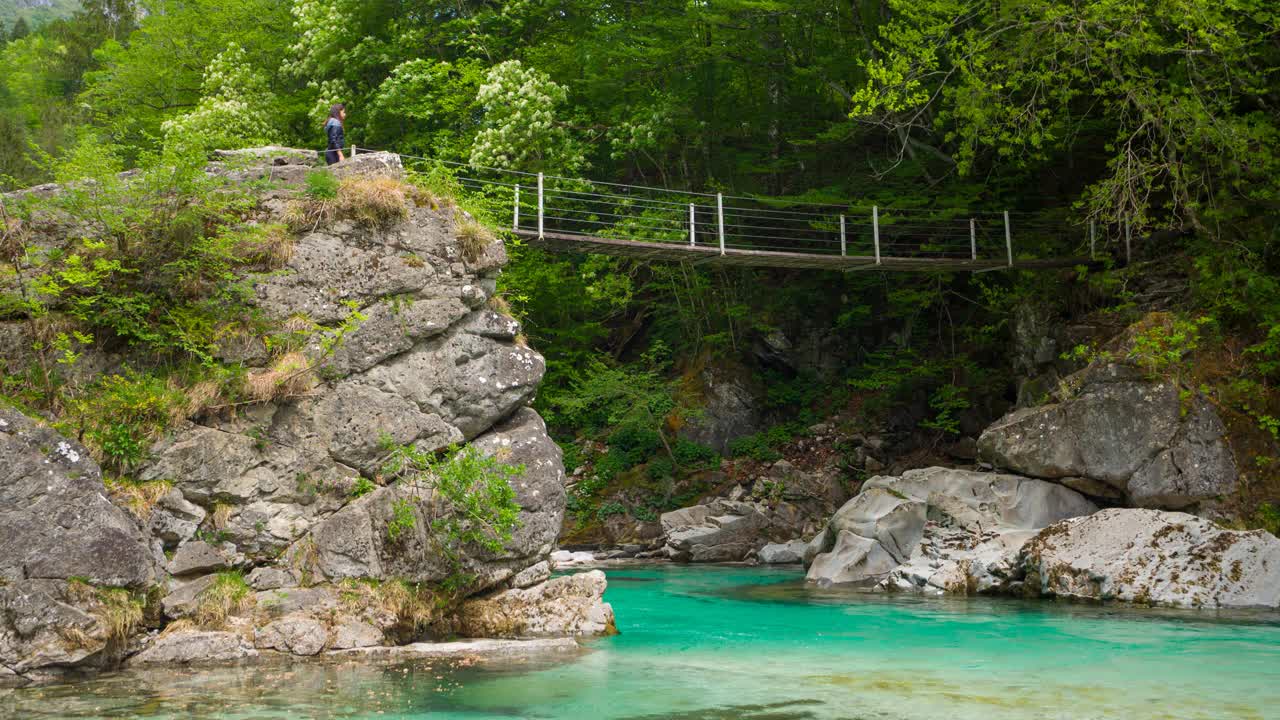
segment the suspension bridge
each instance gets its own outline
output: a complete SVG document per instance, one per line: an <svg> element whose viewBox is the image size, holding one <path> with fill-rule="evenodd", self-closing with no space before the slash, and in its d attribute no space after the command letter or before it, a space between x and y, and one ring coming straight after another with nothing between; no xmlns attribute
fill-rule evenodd
<svg viewBox="0 0 1280 720"><path fill-rule="evenodd" d="M464 189L488 198L492 207L505 207L510 230L530 244L554 250L696 264L830 270L849 272L869 270L983 272L1014 268L1025 269L1068 267L1091 263L1097 238L1093 227L1074 244L1090 250L1083 256L1036 257L1032 249L1049 245L1061 247L1068 231L1008 211L978 212L793 202L757 197L666 189L473 166L402 154L401 161L458 166L453 177Z"/></svg>

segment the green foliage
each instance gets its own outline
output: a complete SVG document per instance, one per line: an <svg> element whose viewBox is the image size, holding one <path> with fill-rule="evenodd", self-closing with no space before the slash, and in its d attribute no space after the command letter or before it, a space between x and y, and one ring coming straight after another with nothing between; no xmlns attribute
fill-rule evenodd
<svg viewBox="0 0 1280 720"><path fill-rule="evenodd" d="M1203 316L1192 319L1178 318L1159 318L1134 334L1127 357L1151 375L1157 375L1180 368L1187 356L1199 346L1201 334L1204 328L1213 322L1213 318Z"/></svg>
<svg viewBox="0 0 1280 720"><path fill-rule="evenodd" d="M1259 526L1276 536L1280 536L1280 508L1270 503L1262 503L1258 509L1257 514L1257 522Z"/></svg>
<svg viewBox="0 0 1280 720"><path fill-rule="evenodd" d="M313 170L306 173L304 195L313 200L332 200L337 198L340 183L337 177L331 173L323 170Z"/></svg>
<svg viewBox="0 0 1280 720"><path fill-rule="evenodd" d="M779 460L782 456L778 449L794 439L803 429L799 424L788 423L773 426L766 430L755 434L737 438L730 442L730 454L736 457L747 457L762 462L770 462Z"/></svg>
<svg viewBox="0 0 1280 720"><path fill-rule="evenodd" d="M921 422L922 427L957 436L960 432L958 413L969 408L971 404L967 397L967 389L948 383L935 390L930 399L930 407L937 413L934 417Z"/></svg>
<svg viewBox="0 0 1280 720"><path fill-rule="evenodd" d="M367 494L375 490L378 486L368 478L361 476L355 481L349 494L353 498L357 498Z"/></svg>
<svg viewBox="0 0 1280 720"><path fill-rule="evenodd" d="M159 377L129 370L124 375L105 375L75 401L63 423L73 425L89 444L99 450L107 467L120 472L127 472L146 459L150 445L169 424L175 408L181 407L184 398Z"/></svg>
<svg viewBox="0 0 1280 720"><path fill-rule="evenodd" d="M524 473L524 465L512 465L482 453L471 445L459 449L452 446L442 458L408 445L391 447L381 473L405 489L407 496L396 500L386 530L388 538L394 542L421 527L419 521L425 518L428 535L456 569L461 569L463 550L471 546L491 552L499 552L517 526L520 508L510 481Z"/></svg>

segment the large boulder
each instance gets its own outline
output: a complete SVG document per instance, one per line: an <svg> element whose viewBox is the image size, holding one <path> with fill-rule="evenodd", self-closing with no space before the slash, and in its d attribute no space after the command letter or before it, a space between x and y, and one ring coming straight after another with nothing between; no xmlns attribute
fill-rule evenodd
<svg viewBox="0 0 1280 720"><path fill-rule="evenodd" d="M342 510L322 522L292 551L297 555L314 556L317 575L328 579L396 577L416 582L437 582L448 578L455 570L430 535L429 523L424 520L393 540L386 531L400 501L412 497L430 504L431 499L406 486L383 487L347 505ZM524 407L473 443L479 450L510 465L523 465L524 471L511 481L521 508L519 526L501 552L495 553L474 549L467 554L465 571L475 576L479 588L489 587L544 559L553 546L563 516L565 500L563 466L560 448L548 436L542 419L531 409Z"/></svg>
<svg viewBox="0 0 1280 720"><path fill-rule="evenodd" d="M1023 557L1029 590L1045 595L1097 601L1114 600L1146 604L1211 608L1280 607L1280 539L1261 530L1245 532L1226 530L1205 519L1184 513L1139 509L1107 509L1087 517L1069 519L1047 527L1025 546Z"/></svg>
<svg viewBox="0 0 1280 720"><path fill-rule="evenodd" d="M688 440L712 447L722 454L728 454L730 443L735 439L764 430L764 416L761 404L763 390L747 369L737 366L726 367L717 365L707 367L691 381L695 386L693 390L704 399L699 415L681 428L680 435Z"/></svg>
<svg viewBox="0 0 1280 720"><path fill-rule="evenodd" d="M255 303L265 317L299 336L313 335L301 352L313 366L287 395L241 408L232 416L207 415L178 429L153 448L152 458L140 472L142 479L173 481L176 496L166 498L153 516L154 534L169 551L191 540L199 529L213 531L252 563L269 563L352 502L380 471L388 441L430 451L477 439L531 400L546 368L542 357L517 341L519 323L485 305L495 291L497 272L507 260L502 241L496 239L477 252L465 253L457 240L459 226L470 219L465 213L406 190L407 216L388 227L369 227L344 219L326 221L295 239L285 268L251 277ZM399 178L403 172L396 156L370 152L341 165L337 173ZM284 169L298 167L300 155L270 148L226 157L261 164L286 183L301 182ZM252 377L265 377L265 344L260 354L234 358L248 363ZM269 191L263 205L269 212L282 212L291 195ZM398 498L385 496L363 503L379 507Z"/></svg>
<svg viewBox="0 0 1280 720"><path fill-rule="evenodd" d="M146 540L130 515L107 500L100 470L85 448L8 406L0 406L0 578L11 580L76 578L92 584L140 588L155 580L155 565Z"/></svg>
<svg viewBox="0 0 1280 720"><path fill-rule="evenodd" d="M1053 480L1103 500L1144 507L1167 509L1193 509L1204 502L1235 491L1238 475L1222 422L1209 401L1197 392L1185 399L1176 384L1169 381L1154 381L1125 365L1108 364L1089 367L1067 379L1066 385L1077 390L1058 402L1014 411L988 428L979 439L980 457L1001 468L1032 477Z"/></svg>
<svg viewBox="0 0 1280 720"><path fill-rule="evenodd" d="M768 520L754 503L718 499L708 504L688 507L662 514L661 521L666 538L667 555L675 560L687 562L725 562L742 560L764 542L762 530L768 525Z"/></svg>
<svg viewBox="0 0 1280 720"><path fill-rule="evenodd" d="M610 635L617 633L611 606L602 600L607 584L605 574L599 569L574 575L558 577L528 588L515 588L484 597L467 600L457 613L457 631L465 637L508 638Z"/></svg>
<svg viewBox="0 0 1280 720"><path fill-rule="evenodd" d="M108 630L94 612L91 597L80 596L67 582L51 580L20 580L0 583L0 667L12 673L12 684L26 683L29 676L88 664L99 665L108 640Z"/></svg>
<svg viewBox="0 0 1280 720"><path fill-rule="evenodd" d="M861 492L842 507L805 552L808 566L807 579L820 584L857 583L881 589L965 592L1001 586L1019 548L1037 530L1061 519L1090 514L1097 508L1080 494L1059 485L1023 477L939 468L930 468L905 472L901 477L875 477L868 481Z"/></svg>
<svg viewBox="0 0 1280 720"><path fill-rule="evenodd" d="M161 635L130 660L129 664L134 666L157 665L198 665L231 664L256 660L260 654L240 633L225 631L182 630Z"/></svg>

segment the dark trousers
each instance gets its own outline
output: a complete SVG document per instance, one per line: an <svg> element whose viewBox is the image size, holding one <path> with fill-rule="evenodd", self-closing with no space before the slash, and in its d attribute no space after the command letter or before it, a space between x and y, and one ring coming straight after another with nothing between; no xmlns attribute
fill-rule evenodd
<svg viewBox="0 0 1280 720"><path fill-rule="evenodd" d="M331 149L326 151L325 155L327 164L331 165L335 164L339 162L339 151L335 149Z"/></svg>

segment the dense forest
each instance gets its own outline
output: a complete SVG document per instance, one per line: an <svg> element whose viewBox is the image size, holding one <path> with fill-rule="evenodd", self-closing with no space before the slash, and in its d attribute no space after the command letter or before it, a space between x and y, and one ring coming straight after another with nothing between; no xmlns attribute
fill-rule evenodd
<svg viewBox="0 0 1280 720"><path fill-rule="evenodd" d="M1209 394L1257 443L1242 522L1280 527L1274 444L1280 428L1280 132L1280 7L1268 0L1020 0L992 3L963 0L738 0L618 2L571 0L85 0L73 15L5 25L0 54L0 178L6 190L267 143L319 149L328 106L348 104L347 142L442 160L680 189L766 194L787 203L878 204L933 211L1010 209L1051 253L1087 255L1089 224L1100 229L1099 262L1070 272L900 275L697 269L611 258L558 256L513 244L514 261L504 277L505 298L550 366L538 404L575 463L575 436L613 440L598 483L647 461L655 482L708 462L707 449L666 437L702 405L698 375L708 364L738 368L764 385L775 426L737 444L737 452L764 456L828 414L857 407L869 423L892 423L931 442L971 436L1013 402L1018 392L1012 355L1017 313L1031 307L1060 323L1090 316L1112 330L1138 323L1136 350L1149 368ZM833 337L838 363L821 367L763 362L760 340L777 334ZM1156 322L1147 316L1152 277L1186 283ZM602 487L584 482L570 508L652 514L654 508L599 508L590 503ZM1106 352L1101 334L1060 350L1069 362ZM1120 250L1125 227L1135 239L1132 262Z"/></svg>

